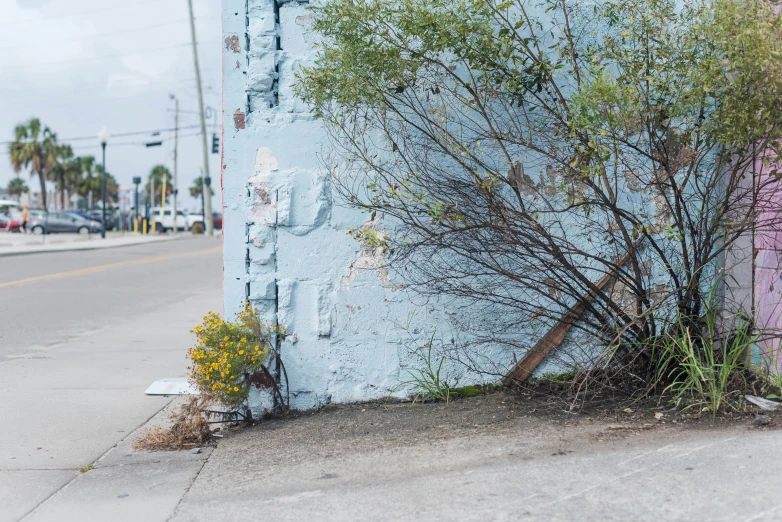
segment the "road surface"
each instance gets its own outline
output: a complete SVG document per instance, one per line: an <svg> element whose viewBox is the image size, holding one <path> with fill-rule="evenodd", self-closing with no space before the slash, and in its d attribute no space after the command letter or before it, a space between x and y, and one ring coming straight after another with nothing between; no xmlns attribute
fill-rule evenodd
<svg viewBox="0 0 782 522"><path fill-rule="evenodd" d="M209 310L221 311L221 238L189 238L175 241L108 250L38 254L0 258L0 417L3 422L0 432L0 522L29 518L37 521L35 508L79 476L78 468L89 465L160 410L170 399L144 396L143 391L155 378L186 376L186 352L192 342L189 331Z"/></svg>

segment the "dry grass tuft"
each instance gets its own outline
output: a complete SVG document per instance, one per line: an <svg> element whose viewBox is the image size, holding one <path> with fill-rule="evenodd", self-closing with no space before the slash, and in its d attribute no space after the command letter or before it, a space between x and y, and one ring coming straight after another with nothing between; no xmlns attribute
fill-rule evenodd
<svg viewBox="0 0 782 522"><path fill-rule="evenodd" d="M201 397L192 396L179 407L178 411L171 414L172 424L168 427L156 427L146 430L139 439L133 442L132 447L134 451L155 451L180 450L189 447L201 446L210 442L213 437L207 420L206 403Z"/></svg>

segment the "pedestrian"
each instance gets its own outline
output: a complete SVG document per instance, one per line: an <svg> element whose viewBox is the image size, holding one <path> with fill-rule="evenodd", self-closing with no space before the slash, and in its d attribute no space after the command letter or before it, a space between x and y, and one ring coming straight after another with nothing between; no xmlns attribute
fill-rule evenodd
<svg viewBox="0 0 782 522"><path fill-rule="evenodd" d="M29 220L29 210L27 206L25 205L22 210L21 215L21 227L22 233L26 234L28 232L27 228L27 224Z"/></svg>

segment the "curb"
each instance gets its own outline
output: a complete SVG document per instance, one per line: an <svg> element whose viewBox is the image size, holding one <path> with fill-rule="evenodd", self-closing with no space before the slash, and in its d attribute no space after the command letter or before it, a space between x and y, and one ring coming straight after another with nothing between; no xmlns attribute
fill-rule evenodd
<svg viewBox="0 0 782 522"><path fill-rule="evenodd" d="M51 246L47 247L30 247L29 249L25 247L11 251L3 251L0 247L0 258L5 257L20 256L38 254L79 251L100 250L125 247L139 246L161 242L179 240L190 236L178 235L176 236L168 236L158 237L142 241L119 243L113 243L107 244L101 241L94 242L90 241L69 243L59 243L59 245L67 245L62 247L55 247Z"/></svg>

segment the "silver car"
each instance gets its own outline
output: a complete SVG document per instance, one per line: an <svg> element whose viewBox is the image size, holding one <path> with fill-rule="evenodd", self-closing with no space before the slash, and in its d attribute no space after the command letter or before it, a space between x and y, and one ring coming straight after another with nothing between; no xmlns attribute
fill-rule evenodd
<svg viewBox="0 0 782 522"><path fill-rule="evenodd" d="M63 233L67 232L84 234L97 233L101 232L103 227L100 222L89 220L79 215L63 212L45 213L30 213L30 220L27 224L27 229L32 231L33 234L38 235L53 233Z"/></svg>

